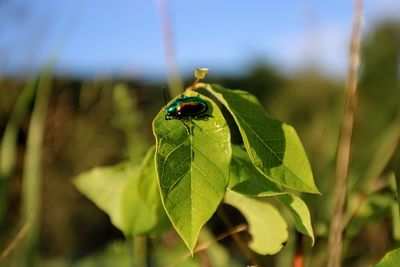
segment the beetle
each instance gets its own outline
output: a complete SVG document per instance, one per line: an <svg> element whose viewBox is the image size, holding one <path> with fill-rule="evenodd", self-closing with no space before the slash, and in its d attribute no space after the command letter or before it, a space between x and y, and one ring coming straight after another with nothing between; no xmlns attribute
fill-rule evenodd
<svg viewBox="0 0 400 267"><path fill-rule="evenodd" d="M187 96L183 95L179 98L178 98L165 108L166 110L165 120L169 120L176 119L182 121L188 133L190 133L189 129L184 120L189 119L190 121L193 119L199 119L203 118L206 119L210 117L210 116L207 112L209 108L207 102L203 99L198 96Z"/></svg>

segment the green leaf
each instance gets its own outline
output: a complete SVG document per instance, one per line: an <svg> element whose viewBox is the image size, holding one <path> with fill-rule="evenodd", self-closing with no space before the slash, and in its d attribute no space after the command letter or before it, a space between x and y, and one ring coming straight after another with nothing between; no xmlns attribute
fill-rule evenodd
<svg viewBox="0 0 400 267"><path fill-rule="evenodd" d="M195 68L195 78L199 80L203 79L207 76L208 72L208 68Z"/></svg>
<svg viewBox="0 0 400 267"><path fill-rule="evenodd" d="M41 260L40 265L42 267L49 267L53 266L62 267L95 267L106 266L121 267L132 266L132 248L128 242L124 242L120 240L119 241L115 241L107 245L103 248L96 250L96 252L84 256L72 261L70 261L63 259L59 259Z"/></svg>
<svg viewBox="0 0 400 267"><path fill-rule="evenodd" d="M130 162L122 163L109 167L98 167L79 175L74 181L78 189L101 209L109 215L113 224L127 236L152 233L162 230L170 225L162 205L155 170L154 157L155 147L152 147L148 152L141 167Z"/></svg>
<svg viewBox="0 0 400 267"><path fill-rule="evenodd" d="M313 179L311 168L300 140L294 128L280 121L272 119L267 115L258 100L252 95L247 92L238 90L228 90L216 85L212 85L198 84L197 87L204 87L211 93L229 110L238 126L243 139L244 144L252 162L260 172L268 178L277 183L290 188L304 192L315 193L319 193Z"/></svg>
<svg viewBox="0 0 400 267"><path fill-rule="evenodd" d="M138 167L128 162L109 167L98 167L79 175L74 181L75 186L79 189L79 191L91 200L101 209L109 215L112 223L123 232L126 232L125 225L121 218L121 195L130 178L138 175L139 171Z"/></svg>
<svg viewBox="0 0 400 267"><path fill-rule="evenodd" d="M372 266L374 267L395 267L399 266L400 258L400 248L398 248L396 249L391 251L387 253L379 263L375 265Z"/></svg>
<svg viewBox="0 0 400 267"><path fill-rule="evenodd" d="M121 200L121 213L123 225L126 235L134 235L157 232L164 229L170 225L164 209L161 202L154 162L155 146L153 146L148 152L143 162L139 175L131 176L129 183L125 187L122 193Z"/></svg>
<svg viewBox="0 0 400 267"><path fill-rule="evenodd" d="M250 160L248 155L246 151L239 146L233 145L233 150L230 173L231 177L229 187L230 189L235 191L246 195L257 196L272 196L282 194L282 191L277 184L265 178L255 167Z"/></svg>
<svg viewBox="0 0 400 267"><path fill-rule="evenodd" d="M272 196L279 200L284 205L288 208L294 220L296 229L301 233L310 237L312 241L312 246L314 243L314 236L312 226L310 213L307 206L302 199L292 194L282 191L279 186L264 177L255 167L251 162L246 152L240 146L233 146L233 151L231 167L231 179L229 187L232 190L245 195L262 197L267 196Z"/></svg>
<svg viewBox="0 0 400 267"><path fill-rule="evenodd" d="M219 109L213 101L203 96L209 107L208 113L212 116L206 120L199 119L185 122L190 128L190 133L188 133L182 121L176 120L165 120L166 111L162 109L153 122L153 131L157 140L156 157L156 167L163 204L174 227L182 238L189 249L192 252L195 245L201 228L211 217L222 200L229 181L229 169L231 157L231 148L229 128ZM185 91L187 96L197 96L197 92Z"/></svg>
<svg viewBox="0 0 400 267"><path fill-rule="evenodd" d="M288 208L294 220L297 231L301 233L310 237L311 239L311 246L313 246L315 241L312 225L310 213L308 208L304 201L300 198L292 194L286 193L288 194L280 195L276 196L277 199Z"/></svg>
<svg viewBox="0 0 400 267"><path fill-rule="evenodd" d="M253 251L263 255L278 253L285 244L288 238L287 226L285 221L277 210L269 203L242 195L233 191L227 191L225 199L225 203L235 207L244 215L249 225L249 232L253 239L250 241L249 246Z"/></svg>

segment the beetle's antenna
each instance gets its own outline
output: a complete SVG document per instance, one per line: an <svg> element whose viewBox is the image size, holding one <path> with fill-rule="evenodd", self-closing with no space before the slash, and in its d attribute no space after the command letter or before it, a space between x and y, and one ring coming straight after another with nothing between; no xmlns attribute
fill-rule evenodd
<svg viewBox="0 0 400 267"><path fill-rule="evenodd" d="M164 99L165 106L166 106L168 101L167 100L167 93L165 87L166 86L162 86L163 95Z"/></svg>

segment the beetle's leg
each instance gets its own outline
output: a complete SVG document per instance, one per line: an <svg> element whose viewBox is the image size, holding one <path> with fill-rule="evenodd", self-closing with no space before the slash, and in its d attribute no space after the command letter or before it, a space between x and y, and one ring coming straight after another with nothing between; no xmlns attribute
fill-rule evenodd
<svg viewBox="0 0 400 267"><path fill-rule="evenodd" d="M172 120L173 119L170 115L166 114L165 116L165 120Z"/></svg>
<svg viewBox="0 0 400 267"><path fill-rule="evenodd" d="M201 114L203 115L199 115L194 118L196 119L200 119L207 120L211 117L213 116L209 114Z"/></svg>
<svg viewBox="0 0 400 267"><path fill-rule="evenodd" d="M193 134L194 128L196 125L193 121L193 119L192 121L193 117L189 117L190 125L191 129L191 133Z"/></svg>
<svg viewBox="0 0 400 267"><path fill-rule="evenodd" d="M201 118L204 120L207 120L212 116L208 114L204 114Z"/></svg>
<svg viewBox="0 0 400 267"><path fill-rule="evenodd" d="M186 130L189 135L190 133L190 129L186 123L185 123L183 119L179 120L182 122L185 127Z"/></svg>

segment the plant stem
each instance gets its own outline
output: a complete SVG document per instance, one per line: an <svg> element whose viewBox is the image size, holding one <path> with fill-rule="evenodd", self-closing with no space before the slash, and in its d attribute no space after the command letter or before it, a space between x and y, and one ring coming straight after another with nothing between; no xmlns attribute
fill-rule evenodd
<svg viewBox="0 0 400 267"><path fill-rule="evenodd" d="M193 254L197 254L198 253L206 250L217 242L224 239L229 236L232 236L233 234L237 234L241 232L245 231L248 229L247 225L243 224L239 224L241 225L236 226L230 230L217 236L212 240L207 242L201 243L197 245L193 252ZM181 260L177 262L176 266L180 264L186 260L191 257L191 253L187 253Z"/></svg>
<svg viewBox="0 0 400 267"><path fill-rule="evenodd" d="M142 236L135 236L137 237L133 237L132 241L133 249L133 266L136 267L146 267L147 265L147 238Z"/></svg>
<svg viewBox="0 0 400 267"><path fill-rule="evenodd" d="M45 126L45 122L47 111L51 90L51 84L52 80L50 72L48 70L41 74L36 95L35 103L29 127L27 142L27 147L24 162L23 176L22 209L21 217L23 222L27 222L31 225L23 244L23 254L21 258L21 265L32 265L39 232L39 224L42 168L41 169L42 150L42 146Z"/></svg>
<svg viewBox="0 0 400 267"><path fill-rule="evenodd" d="M398 247L400 246L400 226L399 228L400 222L400 167L398 163L400 162L400 140L399 138L397 146L396 151L392 160L392 167L394 171L391 176L391 182L394 195L394 196L396 203L392 204L392 211L393 219L392 217L393 231L393 237L395 246Z"/></svg>
<svg viewBox="0 0 400 267"><path fill-rule="evenodd" d="M345 200L347 195L348 177L352 138L354 123L354 119L357 101L357 92L358 76L360 61L361 26L363 10L363 0L356 0L351 41L349 60L349 69L346 87L346 100L337 152L336 165L336 181L333 195L338 197L335 205L330 227L328 255L328 267L337 267L341 266L341 259L343 243L344 217Z"/></svg>
<svg viewBox="0 0 400 267"><path fill-rule="evenodd" d="M0 262L6 258L14 249L23 238L24 238L28 231L30 226L28 222L27 221L19 231L15 237L3 251L0 255Z"/></svg>
<svg viewBox="0 0 400 267"><path fill-rule="evenodd" d="M22 121L25 117L31 102L34 97L36 88L34 81L30 81L19 95L6 126L0 145L0 228L2 227L5 221L8 205L7 207L10 178L14 172L17 155L17 143L18 131Z"/></svg>
<svg viewBox="0 0 400 267"><path fill-rule="evenodd" d="M0 179L10 178L9 177L14 169L15 165L16 151L16 145L18 132L18 128L26 114L28 112L29 106L35 94L36 89L34 85L34 81L30 81L25 87L18 97L9 119L2 138L0 146Z"/></svg>
<svg viewBox="0 0 400 267"><path fill-rule="evenodd" d="M168 79L169 91L172 98L178 95L183 92L183 83L179 73L174 50L173 34L171 22L170 12L168 2L168 0L158 0L160 8L161 17L163 29L164 41L165 57L167 68Z"/></svg>
<svg viewBox="0 0 400 267"><path fill-rule="evenodd" d="M304 267L304 255L302 241L302 235L298 233L296 233L296 237L295 252L293 262L293 267Z"/></svg>
<svg viewBox="0 0 400 267"><path fill-rule="evenodd" d="M396 182L396 175L393 171L389 176L391 188L393 191L394 196L393 196L395 201L393 201L391 205L392 223L392 236L394 243L395 247L399 247L400 245L400 205L399 201L400 199L400 195L398 194L399 190L399 185L397 180Z"/></svg>

